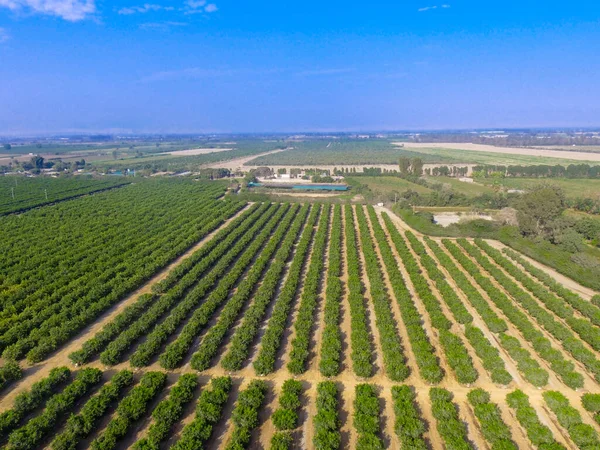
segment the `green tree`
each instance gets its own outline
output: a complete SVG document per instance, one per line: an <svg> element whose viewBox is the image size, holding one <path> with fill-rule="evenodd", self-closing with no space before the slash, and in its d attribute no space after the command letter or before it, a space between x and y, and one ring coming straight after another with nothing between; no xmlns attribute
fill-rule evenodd
<svg viewBox="0 0 600 450"><path fill-rule="evenodd" d="M401 176L405 176L409 174L409 170L411 165L409 158L403 157L402 156L399 160L399 167Z"/></svg>
<svg viewBox="0 0 600 450"><path fill-rule="evenodd" d="M7 150L11 150L12 148L11 144L7 143L8 144L4 144L4 149Z"/></svg>
<svg viewBox="0 0 600 450"><path fill-rule="evenodd" d="M413 158L411 161L411 171L413 175L417 176L421 176L423 172L423 162L421 158Z"/></svg>
<svg viewBox="0 0 600 450"><path fill-rule="evenodd" d="M566 208L564 192L558 186L550 185L542 185L521 196L519 200L515 203L515 208L519 211L517 215L521 232L525 235L548 235L552 229L550 226L553 220L559 217Z"/></svg>

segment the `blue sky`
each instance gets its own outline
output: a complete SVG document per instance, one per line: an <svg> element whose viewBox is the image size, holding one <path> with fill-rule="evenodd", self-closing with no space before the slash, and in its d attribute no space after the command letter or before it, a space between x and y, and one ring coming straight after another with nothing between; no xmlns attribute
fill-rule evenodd
<svg viewBox="0 0 600 450"><path fill-rule="evenodd" d="M0 0L0 134L66 131L163 132L237 132L426 129L549 126L600 126L600 3L592 1L519 1L487 2L468 0L353 1L169 0L128 1L75 0Z"/></svg>

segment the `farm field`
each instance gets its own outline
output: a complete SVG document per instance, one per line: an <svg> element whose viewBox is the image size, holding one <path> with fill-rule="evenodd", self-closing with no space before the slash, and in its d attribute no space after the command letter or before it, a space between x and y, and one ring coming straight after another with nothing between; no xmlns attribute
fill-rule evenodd
<svg viewBox="0 0 600 450"><path fill-rule="evenodd" d="M0 379L0 443L8 448L185 449L197 448L438 449L600 448L600 307L563 286L516 253L480 240L432 239L413 232L387 209L369 206L308 203L242 203L220 198L224 185L166 181L135 185L27 212L21 217L30 223L18 233L14 216L0 218L0 226L14 237L0 249L11 258L0 269L3 305L0 342L3 346ZM89 288L84 274L75 275L94 254L95 245L116 250L96 259L107 271L144 265L146 273L109 301L89 299L92 309L73 300L50 301L56 291L69 300L69 289L108 295L103 284ZM58 217L63 226L86 230L87 241L79 243L73 230L68 244L58 238ZM107 226L111 206L123 212L122 223ZM98 212L87 226L78 219L85 208ZM44 220L47 242L33 232ZM21 361L22 375L10 364L8 356ZM63 249L71 266L60 263L58 249ZM36 258L32 252L44 244L47 249ZM54 283L49 272L63 274ZM119 250L123 255L122 265L116 262ZM49 317L43 323L38 310ZM131 280L123 274L118 282Z"/></svg>
<svg viewBox="0 0 600 450"><path fill-rule="evenodd" d="M421 194L426 194L432 192L429 188L398 177L388 177L382 176L374 177L363 176L359 177L349 177L345 180L351 185L360 184L365 184L373 191L377 191L383 193L398 192L402 192L410 189Z"/></svg>
<svg viewBox="0 0 600 450"><path fill-rule="evenodd" d="M455 178L451 177L438 176L436 177L426 177L427 181L431 183L439 183L446 184L450 185L453 190L460 193L470 196L475 196L485 194L494 194L494 189L490 186L482 184L478 181L475 183L470 183L462 182Z"/></svg>
<svg viewBox="0 0 600 450"><path fill-rule="evenodd" d="M21 211L49 203L52 203L128 184L127 180L110 178L96 179L90 177L52 178L39 177L35 178L27 178L19 176L5 176L0 178L0 215Z"/></svg>
<svg viewBox="0 0 600 450"><path fill-rule="evenodd" d="M552 178L547 180L536 178L505 178L498 181L501 185L509 189L528 190L545 182L554 185L559 186L563 191L566 196L571 198L580 197L598 198L600 191L600 180L594 179L578 179ZM477 181L489 185L493 183L491 179L482 179Z"/></svg>

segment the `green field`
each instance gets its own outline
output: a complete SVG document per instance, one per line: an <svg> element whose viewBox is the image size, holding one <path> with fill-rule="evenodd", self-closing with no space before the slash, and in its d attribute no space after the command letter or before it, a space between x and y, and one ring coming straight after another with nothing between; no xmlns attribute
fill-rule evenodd
<svg viewBox="0 0 600 450"><path fill-rule="evenodd" d="M374 193L378 192L384 194L391 193L395 191L402 192L410 189L421 194L427 194L432 192L432 190L428 188L397 177L350 177L345 180L352 186L355 186L359 184L367 185Z"/></svg>
<svg viewBox="0 0 600 450"><path fill-rule="evenodd" d="M463 163L495 165L556 165L583 164L598 165L598 161L583 161L548 157L513 154L507 154L455 149L441 148L413 148L407 147L404 151L418 152L440 161L447 161L451 160L457 163Z"/></svg>
<svg viewBox="0 0 600 450"><path fill-rule="evenodd" d="M462 182L455 178L451 177L427 177L427 181L431 183L439 183L446 184L450 185L453 190L459 193L464 194L468 196L476 196L484 194L491 194L495 191L490 186L477 183L470 183Z"/></svg>
<svg viewBox="0 0 600 450"><path fill-rule="evenodd" d="M427 163L450 163L458 161L451 156L445 156L423 153L419 151L407 150L394 145L390 141L382 139L356 140L344 139L346 140L317 140L302 142L288 142L288 146L293 148L284 152L259 157L247 163L247 165L295 165L299 166L316 165L358 165L381 164L398 164L399 158L404 157L413 158L418 157Z"/></svg>
<svg viewBox="0 0 600 450"><path fill-rule="evenodd" d="M600 196L600 180L596 179L571 179L559 178L544 179L534 178L506 178L499 181L501 185L509 189L516 189L527 190L543 183L547 183L559 186L564 192L567 197L575 198L576 197L585 197L596 198ZM479 182L491 185L493 184L492 179L483 179Z"/></svg>

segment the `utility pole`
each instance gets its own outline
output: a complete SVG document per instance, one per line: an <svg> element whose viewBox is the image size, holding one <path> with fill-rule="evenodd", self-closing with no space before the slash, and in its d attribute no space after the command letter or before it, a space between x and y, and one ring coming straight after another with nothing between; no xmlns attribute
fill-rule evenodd
<svg viewBox="0 0 600 450"><path fill-rule="evenodd" d="M14 189L15 188L11 187L11 193L13 201L15 198L14 193Z"/></svg>
<svg viewBox="0 0 600 450"><path fill-rule="evenodd" d="M45 193L45 197L46 201L48 200L47 189L44 189Z"/></svg>

